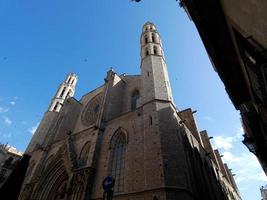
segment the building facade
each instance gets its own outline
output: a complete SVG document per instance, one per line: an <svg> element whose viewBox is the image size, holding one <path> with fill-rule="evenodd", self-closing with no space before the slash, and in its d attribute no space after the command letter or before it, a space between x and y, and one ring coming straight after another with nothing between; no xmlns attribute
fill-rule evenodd
<svg viewBox="0 0 267 200"><path fill-rule="evenodd" d="M194 22L211 60L215 70L223 82L227 92L236 109L240 111L242 121L244 130L244 138L243 142L247 147L258 159L267 176L267 84L266 80L267 76L267 19L267 1L263 0L237 0L233 1L229 0L204 0L180 0L180 4L185 10L193 22Z"/></svg>
<svg viewBox="0 0 267 200"><path fill-rule="evenodd" d="M1 144L0 142L0 189L1 187L7 178L11 173L12 171L16 166L22 157L22 152L20 152L13 147L7 144Z"/></svg>
<svg viewBox="0 0 267 200"><path fill-rule="evenodd" d="M115 179L114 194L114 199L147 200L181 199L186 200L195 200L199 199L212 200L241 199L230 170L222 161L219 152L212 149L207 132L198 132L192 110L178 111L174 104L163 50L160 36L153 23L146 23L143 27L140 41L141 49L141 75L117 75L112 69L108 71L104 84L83 96L79 101L72 97L77 79L76 75L70 74L59 88L30 143L26 151L31 158L19 199L24 200L42 200L49 199L53 200L68 199L74 200L101 199L103 195L102 182L105 177L109 175Z"/></svg>

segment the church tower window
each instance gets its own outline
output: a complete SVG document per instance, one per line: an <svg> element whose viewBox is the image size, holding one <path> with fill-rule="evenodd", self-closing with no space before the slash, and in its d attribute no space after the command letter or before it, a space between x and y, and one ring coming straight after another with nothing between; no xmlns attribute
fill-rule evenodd
<svg viewBox="0 0 267 200"><path fill-rule="evenodd" d="M59 104L57 101L56 105L55 105L53 110L56 111Z"/></svg>
<svg viewBox="0 0 267 200"><path fill-rule="evenodd" d="M152 42L155 42L155 37L153 33L152 36Z"/></svg>
<svg viewBox="0 0 267 200"><path fill-rule="evenodd" d="M69 90L66 96L68 98L70 96L71 92L71 90Z"/></svg>
<svg viewBox="0 0 267 200"><path fill-rule="evenodd" d="M131 110L135 110L137 107L137 102L140 96L139 92L140 91L136 90L132 93L131 102Z"/></svg>
<svg viewBox="0 0 267 200"><path fill-rule="evenodd" d="M146 49L146 56L150 55L149 54L149 52L147 48Z"/></svg>
<svg viewBox="0 0 267 200"><path fill-rule="evenodd" d="M64 88L61 93L60 96L61 97L63 97L64 91L65 93L66 88Z"/></svg>
<svg viewBox="0 0 267 200"><path fill-rule="evenodd" d="M157 47L155 46L154 45L153 50L154 55L158 55Z"/></svg>
<svg viewBox="0 0 267 200"><path fill-rule="evenodd" d="M118 130L113 136L111 140L111 151L110 168L110 172L111 176L115 179L115 183L114 190L116 192L122 192L124 188L124 171L125 161L126 141L126 137L125 133L120 130Z"/></svg>

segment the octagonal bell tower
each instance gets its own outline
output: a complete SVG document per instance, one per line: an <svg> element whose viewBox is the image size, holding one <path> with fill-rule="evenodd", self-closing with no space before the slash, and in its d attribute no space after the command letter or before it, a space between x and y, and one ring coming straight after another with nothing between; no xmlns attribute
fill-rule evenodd
<svg viewBox="0 0 267 200"><path fill-rule="evenodd" d="M141 71L143 83L143 93L144 93L142 101L144 103L148 102L154 99L170 101L173 101L169 80L165 58L161 40L160 36L154 24L148 21L143 27L140 41L141 45Z"/></svg>

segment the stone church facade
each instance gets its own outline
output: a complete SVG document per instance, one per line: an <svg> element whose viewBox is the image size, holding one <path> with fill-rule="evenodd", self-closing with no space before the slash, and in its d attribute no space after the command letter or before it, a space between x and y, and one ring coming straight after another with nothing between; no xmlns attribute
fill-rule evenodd
<svg viewBox="0 0 267 200"><path fill-rule="evenodd" d="M76 83L78 78L75 74L69 74L66 79L60 86L30 143L27 148L26 152L31 158L19 199L24 200L77 200L102 199L103 194L102 183L103 179L109 175L115 179L114 194L114 199L123 200L156 200L175 199L190 200L203 199L208 200L241 199L233 178L226 165L222 163L220 154L213 150L206 132L199 132L196 127L192 110L178 111L173 101L161 39L153 23L147 23L143 26L141 38L141 75L117 75L112 69L108 71L103 85L84 95L79 101L72 97L74 93Z"/></svg>

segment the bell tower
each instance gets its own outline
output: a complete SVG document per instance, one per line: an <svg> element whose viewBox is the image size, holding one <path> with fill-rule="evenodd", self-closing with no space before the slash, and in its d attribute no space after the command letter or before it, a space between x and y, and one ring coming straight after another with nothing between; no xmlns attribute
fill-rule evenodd
<svg viewBox="0 0 267 200"><path fill-rule="evenodd" d="M65 100L74 95L75 87L76 84L78 79L78 76L72 73L68 74L65 80L60 85L58 90L52 100L48 109L45 113L40 123L31 140L26 150L26 154L27 153L34 151L39 146L45 147L45 140L51 135L50 131L51 127L53 127Z"/></svg>
<svg viewBox="0 0 267 200"><path fill-rule="evenodd" d="M53 98L48 110L49 111L55 112L59 112L61 110L63 103L65 100L66 99L73 96L75 91L75 86L77 82L78 78L74 73L69 73L66 78L61 85L60 85L58 90Z"/></svg>
<svg viewBox="0 0 267 200"><path fill-rule="evenodd" d="M141 71L143 83L143 93L144 93L142 102L145 103L155 99L161 100L172 101L172 94L170 86L166 63L164 53L160 36L154 24L148 21L143 27L140 41L141 45Z"/></svg>

